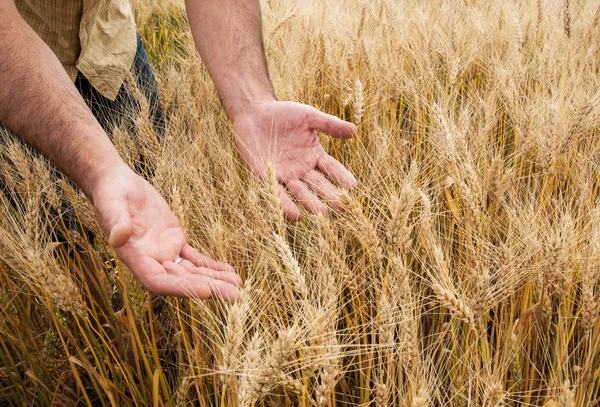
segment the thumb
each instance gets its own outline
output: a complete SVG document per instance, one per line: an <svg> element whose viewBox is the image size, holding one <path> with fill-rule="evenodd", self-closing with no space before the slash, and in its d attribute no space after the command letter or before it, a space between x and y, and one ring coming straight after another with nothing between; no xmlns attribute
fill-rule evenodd
<svg viewBox="0 0 600 407"><path fill-rule="evenodd" d="M133 232L133 225L131 217L129 213L126 200L114 199L97 209L98 220L100 221L102 229L108 236L108 240L110 245L115 248L119 248L126 244Z"/></svg>
<svg viewBox="0 0 600 407"><path fill-rule="evenodd" d="M127 243L131 236L133 232L133 227L131 219L128 213L125 210L121 215L119 220L111 226L109 237L109 244L115 248L119 248L123 246Z"/></svg>
<svg viewBox="0 0 600 407"><path fill-rule="evenodd" d="M324 113L315 108L314 113L309 122L309 126L314 129L322 131L329 134L334 137L341 138L350 138L357 134L357 127L353 124L342 120L335 116Z"/></svg>

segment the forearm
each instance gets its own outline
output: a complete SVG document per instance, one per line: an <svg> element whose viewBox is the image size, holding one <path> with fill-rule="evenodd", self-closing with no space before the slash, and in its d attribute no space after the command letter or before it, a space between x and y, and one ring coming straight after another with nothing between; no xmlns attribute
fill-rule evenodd
<svg viewBox="0 0 600 407"><path fill-rule="evenodd" d="M256 102L275 99L268 72L263 43L260 5L259 0L186 0L187 13L196 46L214 82L226 112L231 119Z"/></svg>
<svg viewBox="0 0 600 407"><path fill-rule="evenodd" d="M116 150L103 130L77 91L71 80L56 57L46 45L22 19L11 0L0 0L0 121L12 131L40 151L80 186L87 195L91 197L95 181L108 167L124 164Z"/></svg>

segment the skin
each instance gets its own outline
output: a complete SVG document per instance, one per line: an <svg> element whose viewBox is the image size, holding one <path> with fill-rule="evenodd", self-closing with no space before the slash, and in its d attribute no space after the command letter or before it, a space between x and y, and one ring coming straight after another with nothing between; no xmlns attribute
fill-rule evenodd
<svg viewBox="0 0 600 407"><path fill-rule="evenodd" d="M232 267L205 257L188 245L179 223L166 202L154 188L125 164L79 94L54 54L22 19L12 0L0 0L0 122L44 154L82 189L92 202L98 222L117 254L151 294L201 298L220 297L233 302L239 297L240 278ZM279 191L285 213L291 220L298 220L302 214L287 192L286 187L306 210L313 213L328 211L317 195L337 209L342 209L337 188L327 177L348 188L356 187L356 180L343 166L325 153L318 141L316 130L321 130L336 137L349 138L356 132L355 126L303 104L276 101L269 77L264 53L259 2L254 0L187 0L186 5L194 39L218 91L224 107L234 126L237 144L242 160L259 179L265 176L267 162L273 163L280 184ZM173 263L178 256L184 259L177 264Z"/></svg>
<svg viewBox="0 0 600 407"><path fill-rule="evenodd" d="M238 150L244 162L258 179L263 179L269 160L273 165L280 185L279 192L285 214L290 220L299 220L301 215L285 187L308 212L327 212L327 207L317 196L331 204L336 209L343 209L339 197L340 191L328 180L326 175L349 190L357 185L356 179L341 164L325 153L320 144L315 130L321 130L335 137L350 138L358 131L355 126L309 106L297 103L276 101L269 77L263 43L259 0L186 0L187 13L196 46L214 82L226 112L233 123Z"/></svg>

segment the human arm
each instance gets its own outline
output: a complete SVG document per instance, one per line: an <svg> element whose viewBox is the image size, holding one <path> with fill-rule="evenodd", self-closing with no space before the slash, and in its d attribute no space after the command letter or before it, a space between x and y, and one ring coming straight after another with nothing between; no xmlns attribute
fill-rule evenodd
<svg viewBox="0 0 600 407"><path fill-rule="evenodd" d="M0 122L41 152L59 167L90 197L96 180L104 169L124 164L101 127L77 91L71 80L54 54L21 17L12 0L0 0L0 116Z"/></svg>
<svg viewBox="0 0 600 407"><path fill-rule="evenodd" d="M205 258L187 245L183 232L164 199L144 180L136 175L122 160L106 134L88 108L54 54L21 17L12 0L0 0L0 121L47 157L78 185L91 200L101 229L107 234L118 255L148 290L156 294L206 297L218 294L230 299L236 298L240 280L231 267ZM172 263L179 254L186 259L179 264Z"/></svg>
<svg viewBox="0 0 600 407"><path fill-rule="evenodd" d="M187 13L196 46L214 82L228 117L232 120L236 134L236 142L243 161L258 178L264 179L268 161L273 164L279 183L279 190L283 208L288 218L295 220L300 219L300 212L286 192L284 184L309 212L326 212L327 208L316 195L338 209L342 209L338 189L329 179L336 181L346 188L353 188L357 182L350 172L324 151L320 144L315 130L321 130L335 137L348 138L356 134L356 127L333 116L325 114L310 106L297 103L276 101L268 72L263 43L259 0L186 0Z"/></svg>

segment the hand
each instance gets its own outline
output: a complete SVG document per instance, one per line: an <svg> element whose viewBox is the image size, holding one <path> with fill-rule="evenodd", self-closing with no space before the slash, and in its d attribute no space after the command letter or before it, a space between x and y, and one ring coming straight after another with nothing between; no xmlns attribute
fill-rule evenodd
<svg viewBox="0 0 600 407"><path fill-rule="evenodd" d="M334 116L325 114L310 106L291 102L281 102L269 100L260 102L254 105L251 110L241 111L232 118L236 135L236 144L244 162L258 179L265 180L268 161L272 164L275 170L278 182L279 194L284 212L290 220L299 220L301 216L299 210L286 191L284 184L303 207L311 213L327 213L327 207L316 195L338 210L343 210L339 190L327 177L337 182L347 189L355 188L358 182L345 167L326 153L320 144L316 130L321 130L335 137L349 138L356 134L357 127Z"/></svg>
<svg viewBox="0 0 600 407"><path fill-rule="evenodd" d="M166 202L150 184L123 165L107 169L98 177L91 195L96 216L101 228L109 237L109 242L115 249L118 256L148 291L153 294L203 298L220 297L230 301L236 300L239 295L238 289L242 281L231 266L217 262L202 255L187 244L186 239L178 221ZM184 258L178 264L174 262L178 257Z"/></svg>

